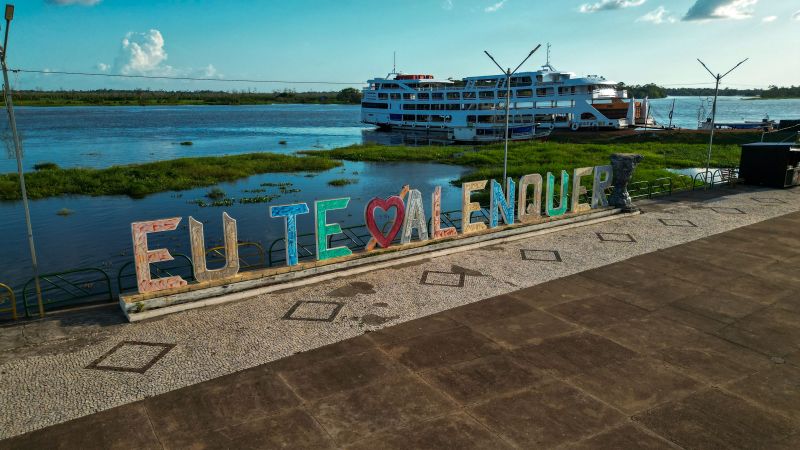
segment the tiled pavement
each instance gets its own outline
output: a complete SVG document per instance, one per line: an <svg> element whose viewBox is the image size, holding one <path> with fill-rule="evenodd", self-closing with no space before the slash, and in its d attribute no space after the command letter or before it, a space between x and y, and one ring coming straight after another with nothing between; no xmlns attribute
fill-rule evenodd
<svg viewBox="0 0 800 450"><path fill-rule="evenodd" d="M800 213L794 213L618 262L364 334L354 338L0 442L1 448L260 448L265 447L326 448L800 448Z"/></svg>

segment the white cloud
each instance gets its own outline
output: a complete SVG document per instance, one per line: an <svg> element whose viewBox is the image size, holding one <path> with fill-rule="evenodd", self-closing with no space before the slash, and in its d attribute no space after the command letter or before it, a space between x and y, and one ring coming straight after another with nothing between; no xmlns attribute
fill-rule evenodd
<svg viewBox="0 0 800 450"><path fill-rule="evenodd" d="M501 0L496 3L492 5L488 6L484 9L485 12L490 13L495 12L502 8L508 0Z"/></svg>
<svg viewBox="0 0 800 450"><path fill-rule="evenodd" d="M593 13L599 11L615 10L632 7L637 7L643 5L647 0L601 0L592 4L587 3L580 6L579 11L582 13Z"/></svg>
<svg viewBox="0 0 800 450"><path fill-rule="evenodd" d="M669 23L673 23L677 21L675 17L670 15L668 10L666 10L663 6L659 6L659 7L652 11L638 18L636 22L649 22L655 24Z"/></svg>
<svg viewBox="0 0 800 450"><path fill-rule="evenodd" d="M762 18L762 22L766 23L775 22L773 21L777 20L777 16L769 16Z"/></svg>
<svg viewBox="0 0 800 450"><path fill-rule="evenodd" d="M142 75L146 74L157 75L169 75L174 72L171 66L164 64L168 56L164 47L164 38L158 30L152 29L145 33L128 32L122 42L122 46L114 64L114 72L125 75Z"/></svg>
<svg viewBox="0 0 800 450"><path fill-rule="evenodd" d="M443 0L441 5L442 9L447 10L452 10L454 6L454 4L453 0Z"/></svg>
<svg viewBox="0 0 800 450"><path fill-rule="evenodd" d="M697 0L682 19L685 21L702 21L714 19L734 19L739 20L749 18L753 16L753 8L758 2L758 0Z"/></svg>
<svg viewBox="0 0 800 450"><path fill-rule="evenodd" d="M64 6L71 5L92 6L98 4L102 1L100 0L46 0L47 3Z"/></svg>
<svg viewBox="0 0 800 450"><path fill-rule="evenodd" d="M104 63L98 63L97 68L101 71L124 75L137 75L181 77L224 78L213 64L197 69L193 68L176 68L165 63L168 58L164 38L159 30L152 29L147 32L128 32L122 40L120 51L114 62L113 67Z"/></svg>
<svg viewBox="0 0 800 450"><path fill-rule="evenodd" d="M800 21L800 10L796 12L793 16L794 19Z"/></svg>

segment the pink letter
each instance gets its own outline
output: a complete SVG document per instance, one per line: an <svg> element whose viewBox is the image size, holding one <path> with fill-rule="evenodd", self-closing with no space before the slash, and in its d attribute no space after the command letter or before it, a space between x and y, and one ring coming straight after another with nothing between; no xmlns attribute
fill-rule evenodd
<svg viewBox="0 0 800 450"><path fill-rule="evenodd" d="M154 292L187 285L186 281L179 276L151 280L149 264L157 262L169 261L174 259L167 249L148 250L147 233L175 230L182 218L178 217L174 218L143 222L136 222L131 224L133 241L133 247L138 289L140 293Z"/></svg>

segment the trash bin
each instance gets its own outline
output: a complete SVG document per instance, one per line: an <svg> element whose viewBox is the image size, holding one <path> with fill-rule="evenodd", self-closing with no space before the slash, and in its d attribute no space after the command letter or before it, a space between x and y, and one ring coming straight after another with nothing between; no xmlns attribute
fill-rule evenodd
<svg viewBox="0 0 800 450"><path fill-rule="evenodd" d="M797 144L779 143L753 143L742 145L739 175L745 184L767 186L781 188L800 185L800 148Z"/></svg>

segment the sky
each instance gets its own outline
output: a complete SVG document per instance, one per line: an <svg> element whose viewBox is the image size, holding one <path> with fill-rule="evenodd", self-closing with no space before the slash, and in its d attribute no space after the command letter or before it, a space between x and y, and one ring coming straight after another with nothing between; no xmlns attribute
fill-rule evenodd
<svg viewBox="0 0 800 450"><path fill-rule="evenodd" d="M441 78L494 74L499 72L482 51L489 50L503 66L515 67L537 43L544 45L522 69L534 70L546 62L546 43L552 43L551 62L554 67L581 75L596 74L629 84L654 83L666 86L705 86L714 81L695 59L703 59L713 71L723 73L747 56L750 60L725 79L724 86L747 87L800 84L800 0L404 0L396 3L361 0L150 0L17 0L14 20L11 24L7 60L10 68L111 74L201 78L341 82L357 87L369 78L385 76L392 68L393 51L397 56L397 70L407 73L429 73ZM65 89L128 88L192 90L339 90L347 85L159 80L18 73L11 78L15 89Z"/></svg>

